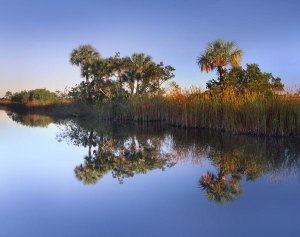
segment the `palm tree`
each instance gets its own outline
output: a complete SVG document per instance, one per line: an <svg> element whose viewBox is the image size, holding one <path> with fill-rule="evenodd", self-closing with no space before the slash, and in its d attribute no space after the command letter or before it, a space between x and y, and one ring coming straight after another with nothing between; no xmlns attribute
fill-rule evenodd
<svg viewBox="0 0 300 237"><path fill-rule="evenodd" d="M145 76L147 71L154 63L151 57L151 56L146 55L143 53L135 53L130 56L132 57L126 57L124 60L124 66L126 69L125 77L124 80L127 81L129 87L131 91L131 94L139 94L140 90L140 84L143 79L145 79ZM135 93L134 91L135 88Z"/></svg>
<svg viewBox="0 0 300 237"><path fill-rule="evenodd" d="M146 55L143 53L135 53L131 55L131 60L134 65L136 72L141 74L142 73L153 63L151 56L147 55Z"/></svg>
<svg viewBox="0 0 300 237"><path fill-rule="evenodd" d="M80 46L72 51L70 58L70 63L73 65L80 66L81 68L81 73L82 77L84 77L86 81L86 85L87 101L92 104L92 98L90 85L90 81L89 79L92 73L91 71L91 67L93 64L95 60L100 58L100 54L93 46L89 45L80 45Z"/></svg>
<svg viewBox="0 0 300 237"><path fill-rule="evenodd" d="M233 41L227 42L221 39L209 43L205 51L197 58L197 62L202 72L209 72L217 69L219 76L219 83L222 84L224 80L225 75L227 66L236 67L240 66L241 61L242 57L242 50L237 48L236 44Z"/></svg>
<svg viewBox="0 0 300 237"><path fill-rule="evenodd" d="M70 58L70 62L72 65L81 66L81 72L83 77L85 77L86 81L86 83L89 83L89 64L91 64L93 60L100 58L100 54L93 46L89 45L80 45L80 46L72 51Z"/></svg>

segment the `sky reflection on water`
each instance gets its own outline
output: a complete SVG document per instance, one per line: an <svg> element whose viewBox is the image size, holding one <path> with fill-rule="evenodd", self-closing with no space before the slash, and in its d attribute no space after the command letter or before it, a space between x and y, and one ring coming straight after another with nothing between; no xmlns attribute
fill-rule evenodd
<svg viewBox="0 0 300 237"><path fill-rule="evenodd" d="M300 227L298 221L300 217L299 188L300 147L298 141L292 140L256 138L251 137L219 135L213 133L177 130L155 126L122 126L114 124L102 124L97 121L90 121L86 124L81 121L58 121L54 124L47 118L30 116L25 118L0 110L0 185L1 189L0 202L0 225L1 236L201 236L300 236ZM203 177L207 177L203 190Z"/></svg>

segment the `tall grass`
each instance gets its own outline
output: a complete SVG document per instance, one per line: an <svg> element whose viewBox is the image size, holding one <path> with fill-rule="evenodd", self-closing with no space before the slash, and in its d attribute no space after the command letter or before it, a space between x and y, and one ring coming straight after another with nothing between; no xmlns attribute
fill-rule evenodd
<svg viewBox="0 0 300 237"><path fill-rule="evenodd" d="M125 103L112 103L104 105L98 107L97 112L100 118L122 120L132 120L144 122L155 121L160 121L174 126L186 128L205 128L236 133L259 135L282 136L300 136L300 100L291 100L282 96L264 97L260 95L236 95L230 91L216 96L211 95L195 90L181 91L174 92L165 96L142 97L136 97L128 99Z"/></svg>
<svg viewBox="0 0 300 237"><path fill-rule="evenodd" d="M179 127L188 128L203 128L234 133L245 134L275 136L289 136L300 137L300 98L287 96L272 96L267 97L257 94L249 94L237 95L234 91L228 90L220 94L213 94L209 92L202 92L198 89L193 88L189 90L174 90L166 95L144 96L137 96L126 99L112 101L100 104L79 104L67 102L61 102L57 104L28 104L26 108L29 112L50 115L60 117L96 117L101 119L114 120L125 120L145 122L157 121Z"/></svg>

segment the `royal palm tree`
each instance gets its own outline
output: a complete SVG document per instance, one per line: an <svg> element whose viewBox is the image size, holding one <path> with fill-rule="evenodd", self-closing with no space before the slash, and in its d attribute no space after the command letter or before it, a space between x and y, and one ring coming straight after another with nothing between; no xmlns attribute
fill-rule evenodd
<svg viewBox="0 0 300 237"><path fill-rule="evenodd" d="M205 51L197 58L197 62L202 72L209 72L217 69L219 76L219 81L221 85L223 83L226 71L226 67L230 66L234 68L240 66L241 61L242 57L242 50L237 48L236 44L233 42L228 42L221 39L216 40L216 41L209 43Z"/></svg>

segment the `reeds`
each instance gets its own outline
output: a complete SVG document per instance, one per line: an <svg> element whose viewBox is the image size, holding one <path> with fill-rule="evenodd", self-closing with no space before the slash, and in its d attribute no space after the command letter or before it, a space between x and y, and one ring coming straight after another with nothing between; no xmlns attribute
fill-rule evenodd
<svg viewBox="0 0 300 237"><path fill-rule="evenodd" d="M206 128L214 130L245 134L275 136L300 136L300 100L295 100L291 101L283 96L263 97L259 95L243 95L225 94L214 96L195 90L182 91L164 96L140 97L129 98L126 104L116 104L102 105L98 112L101 118L121 120L132 120L144 122L157 121L164 122L174 126L186 128Z"/></svg>
<svg viewBox="0 0 300 237"><path fill-rule="evenodd" d="M189 90L174 90L166 95L138 96L132 97L118 101L113 101L100 104L86 104L64 103L52 105L28 106L29 112L43 114L60 117L86 117L110 120L149 122L157 121L165 123L173 126L185 128L205 128L213 130L229 132L239 134L244 134L274 136L287 136L300 137L300 97L280 96L275 96L267 97L257 94L250 94L238 95L232 91L228 90L221 94L214 95L209 92L202 92L198 89L193 88Z"/></svg>

